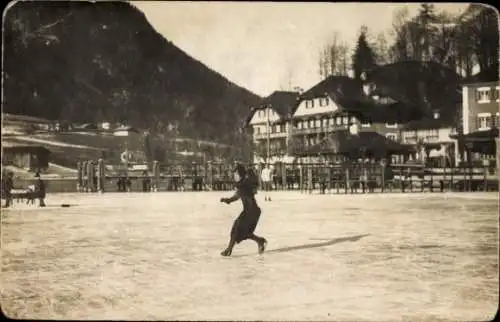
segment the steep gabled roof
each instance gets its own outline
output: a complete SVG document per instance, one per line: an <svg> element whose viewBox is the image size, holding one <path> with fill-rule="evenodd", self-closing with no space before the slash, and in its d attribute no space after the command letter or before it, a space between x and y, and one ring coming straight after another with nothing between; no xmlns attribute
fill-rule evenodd
<svg viewBox="0 0 500 322"><path fill-rule="evenodd" d="M299 92L285 91L276 91L271 94L260 101L258 105L252 108L246 120L245 125L249 123L255 112L255 111L263 109L267 106L271 106L274 111L278 114L280 118L285 119L289 118L298 103L299 96Z"/></svg>
<svg viewBox="0 0 500 322"><path fill-rule="evenodd" d="M366 95L363 90L363 82L346 76L330 76L310 89L305 92L300 96L301 100L312 99L310 98L329 96L345 110L359 119L363 121L378 122L406 122L410 120L421 118L424 115L414 106L393 100L389 102L383 102L377 101Z"/></svg>
<svg viewBox="0 0 500 322"><path fill-rule="evenodd" d="M342 105L353 100L362 100L364 96L362 84L361 82L347 76L330 76L325 79L300 95L300 100L305 100L320 97L329 96L336 102Z"/></svg>
<svg viewBox="0 0 500 322"><path fill-rule="evenodd" d="M297 104L299 96L299 92L281 91L275 91L270 95L264 98L260 103L260 107L264 108L265 106L270 105L276 112L280 117L285 118L291 115L292 111Z"/></svg>
<svg viewBox="0 0 500 322"><path fill-rule="evenodd" d="M376 92L413 107L431 117L434 110L439 110L442 116L448 116L454 114L458 105L461 104L460 77L456 72L449 68L440 64L433 62L411 61L402 61L377 67L371 70L366 72L366 81L376 86Z"/></svg>

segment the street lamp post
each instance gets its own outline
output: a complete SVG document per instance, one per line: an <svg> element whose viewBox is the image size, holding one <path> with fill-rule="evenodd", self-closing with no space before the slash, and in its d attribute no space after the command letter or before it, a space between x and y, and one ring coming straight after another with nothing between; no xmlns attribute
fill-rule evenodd
<svg viewBox="0 0 500 322"><path fill-rule="evenodd" d="M268 104L266 107L267 129L267 152L266 163L269 163L270 161L270 129L271 131L270 118L269 114L270 112L270 107Z"/></svg>

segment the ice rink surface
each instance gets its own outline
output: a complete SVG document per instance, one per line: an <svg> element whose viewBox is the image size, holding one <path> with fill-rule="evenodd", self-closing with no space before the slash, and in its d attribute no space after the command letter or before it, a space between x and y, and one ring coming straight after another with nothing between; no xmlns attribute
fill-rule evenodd
<svg viewBox="0 0 500 322"><path fill-rule="evenodd" d="M257 197L264 212L256 232L269 240L266 254L258 255L256 243L245 241L235 247L232 258L225 258L219 255L226 245L231 224L242 208L239 202L229 205L219 203L219 198L232 192L174 192L170 193L140 193L70 194L48 195L46 209L14 203L14 209L2 210L1 237L2 271L0 281L2 309L9 317L39 319L191 320L307 320L396 321L400 320L467 321L493 319L499 303L498 244L498 193L435 193L351 195L312 195L295 192L272 192L272 202L265 202L262 191ZM71 204L69 208L59 207L63 203Z"/></svg>

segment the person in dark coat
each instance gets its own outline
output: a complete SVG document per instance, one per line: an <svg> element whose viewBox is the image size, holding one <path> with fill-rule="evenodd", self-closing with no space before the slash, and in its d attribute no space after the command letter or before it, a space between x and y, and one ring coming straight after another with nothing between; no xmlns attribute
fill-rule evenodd
<svg viewBox="0 0 500 322"><path fill-rule="evenodd" d="M36 176L38 179L35 185L36 188L35 189L36 196L39 200L39 207L45 207L46 205L44 201L44 200L46 196L46 189L44 181L41 178L39 173L37 173Z"/></svg>
<svg viewBox="0 0 500 322"><path fill-rule="evenodd" d="M3 187L6 200L5 206L6 208L11 206L12 204L12 199L13 179L13 172L9 172L7 175L7 177L5 178Z"/></svg>
<svg viewBox="0 0 500 322"><path fill-rule="evenodd" d="M263 253L267 244L267 240L254 234L258 222L261 214L261 210L257 204L255 197L258 185L258 177L251 171L247 171L243 165L238 164L234 171L236 186L236 192L231 198L221 198L221 202L229 204L241 198L243 210L239 216L234 222L230 234L230 240L228 246L221 254L223 256L230 256L234 246L244 240L249 239L255 241L258 245L259 254Z"/></svg>

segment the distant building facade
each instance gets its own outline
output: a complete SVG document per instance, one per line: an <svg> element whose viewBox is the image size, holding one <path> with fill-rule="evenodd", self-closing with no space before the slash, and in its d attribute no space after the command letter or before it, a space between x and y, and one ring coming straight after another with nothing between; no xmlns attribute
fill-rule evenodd
<svg viewBox="0 0 500 322"><path fill-rule="evenodd" d="M478 131L485 131L500 125L500 115L499 111L500 103L500 84L497 82L489 82L487 83L483 83L465 84L462 89L462 94L463 102L462 107L463 133L467 134Z"/></svg>
<svg viewBox="0 0 500 322"><path fill-rule="evenodd" d="M2 166L10 165L30 171L34 171L47 169L49 165L50 150L44 147L35 145L21 145L4 141L2 144Z"/></svg>
<svg viewBox="0 0 500 322"><path fill-rule="evenodd" d="M258 107L252 109L248 122L252 130L254 144L254 163L265 162L268 153L270 164L277 161L322 162L326 160L335 161L342 158L339 153L329 153L336 149L324 145L333 143L338 145L340 141L348 141L349 136L361 137L365 140L376 138L378 143L386 141L388 146L394 147L399 144L401 124L407 120L402 108L386 108L396 102L386 99L377 98L378 101L368 101L362 92L362 86L351 78L344 76L331 76L302 93L296 92L275 92L264 99Z"/></svg>
<svg viewBox="0 0 500 322"><path fill-rule="evenodd" d="M497 82L465 83L462 88L462 95L461 126L463 130L463 136L453 135L451 136L462 141L462 144L465 148L464 161L469 161L474 163L491 162L496 162L496 147L495 138L499 137L500 119L500 83Z"/></svg>

